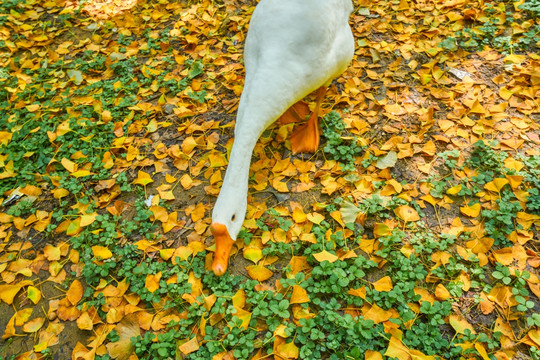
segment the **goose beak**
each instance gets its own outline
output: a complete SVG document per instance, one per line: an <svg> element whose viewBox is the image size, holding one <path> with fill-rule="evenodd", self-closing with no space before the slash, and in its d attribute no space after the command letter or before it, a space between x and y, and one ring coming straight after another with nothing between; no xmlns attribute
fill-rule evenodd
<svg viewBox="0 0 540 360"><path fill-rule="evenodd" d="M222 276L226 272L231 249L234 242L230 236L227 229L225 225L218 223L212 223L211 227L211 231L215 239L216 243L216 249L214 255L214 259L212 265L212 270L216 276Z"/></svg>

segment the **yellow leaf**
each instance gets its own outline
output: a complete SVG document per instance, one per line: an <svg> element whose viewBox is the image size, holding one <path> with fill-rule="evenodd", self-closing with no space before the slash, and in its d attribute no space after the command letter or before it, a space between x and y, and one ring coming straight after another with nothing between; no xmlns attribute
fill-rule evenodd
<svg viewBox="0 0 540 360"><path fill-rule="evenodd" d="M464 334L467 329L471 331L473 334L477 334L476 333L472 325L465 320L465 319L460 317L457 315L450 315L448 319L450 324L454 329L457 333Z"/></svg>
<svg viewBox="0 0 540 360"><path fill-rule="evenodd" d="M307 216L302 209L303 208L297 207L293 210L293 212L292 216L295 223L302 223L306 221L307 220Z"/></svg>
<svg viewBox="0 0 540 360"><path fill-rule="evenodd" d="M80 225L82 227L88 226L89 225L93 223L98 215L97 212L92 213L94 214L86 214L81 216Z"/></svg>
<svg viewBox="0 0 540 360"><path fill-rule="evenodd" d="M234 306L238 308L244 308L244 307L246 303L246 295L244 290L243 289L239 289L232 297L231 299Z"/></svg>
<svg viewBox="0 0 540 360"><path fill-rule="evenodd" d="M125 317L116 325L115 330L119 337L118 341L106 343L106 347L109 354L113 359L122 360L127 360L132 354L135 345L132 343L131 338L135 338L141 334L139 324L134 314Z"/></svg>
<svg viewBox="0 0 540 360"><path fill-rule="evenodd" d="M355 205L352 202L345 200L340 210L343 221L348 224L349 223L355 223L359 213L362 211Z"/></svg>
<svg viewBox="0 0 540 360"><path fill-rule="evenodd" d="M81 316L76 320L77 326L78 328L82 330L92 330L94 325L92 320L88 312L85 312L81 314Z"/></svg>
<svg viewBox="0 0 540 360"><path fill-rule="evenodd" d="M277 355L278 355L287 359L297 359L299 355L299 351L298 347L293 343L295 342L289 342L291 343L282 344L277 346Z"/></svg>
<svg viewBox="0 0 540 360"><path fill-rule="evenodd" d="M402 205L395 209L394 208L394 213L401 219L408 222L409 221L416 221L421 220L417 211L411 207L407 205Z"/></svg>
<svg viewBox="0 0 540 360"><path fill-rule="evenodd" d="M394 336L392 336L389 341L389 345L384 355L390 358L396 358L400 360L407 360L411 359L408 349L401 341L401 340Z"/></svg>
<svg viewBox="0 0 540 360"><path fill-rule="evenodd" d="M471 206L467 205L463 207L460 208L460 212L465 215L472 217L476 217L480 214L481 208L481 207L480 203L475 203L475 204Z"/></svg>
<svg viewBox="0 0 540 360"><path fill-rule="evenodd" d="M79 233L82 229L81 225L80 227L81 219L82 218L77 218L72 221L70 221L68 226L67 227L66 231L66 235L73 236Z"/></svg>
<svg viewBox="0 0 540 360"><path fill-rule="evenodd" d="M83 289L82 285L79 281L79 280L75 279L70 286L67 292L66 293L67 298L69 301L73 306L77 305L80 300L82 299L83 293Z"/></svg>
<svg viewBox="0 0 540 360"><path fill-rule="evenodd" d="M16 312L13 318L14 318L14 324L17 326L21 326L29 319L33 312L33 308L25 308L27 309L22 309Z"/></svg>
<svg viewBox="0 0 540 360"><path fill-rule="evenodd" d="M443 301L444 301L450 298L451 296L448 290L442 284L438 284L435 290L435 296L438 300Z"/></svg>
<svg viewBox="0 0 540 360"><path fill-rule="evenodd" d="M150 174L147 173L143 171L139 170L137 179L134 180L133 183L145 186L153 182L152 178L151 178Z"/></svg>
<svg viewBox="0 0 540 360"><path fill-rule="evenodd" d="M489 360L491 359L488 355L483 345L478 342L475 342L474 346L475 348L481 356L483 360Z"/></svg>
<svg viewBox="0 0 540 360"><path fill-rule="evenodd" d="M272 187L279 192L284 193L288 193L289 191L289 189L286 182L282 182L281 180L282 180L286 177L282 176L279 176L272 179L271 182Z"/></svg>
<svg viewBox="0 0 540 360"><path fill-rule="evenodd" d="M179 346L179 350L185 355L187 355L198 350L199 349L199 345L196 337L193 337L192 339L186 342Z"/></svg>
<svg viewBox="0 0 540 360"><path fill-rule="evenodd" d="M311 213L307 214L307 218L309 221L318 225L325 219L323 215L315 212L313 213Z"/></svg>
<svg viewBox="0 0 540 360"><path fill-rule="evenodd" d="M383 359L382 355L378 352L371 350L367 350L365 353L365 360L383 360Z"/></svg>
<svg viewBox="0 0 540 360"><path fill-rule="evenodd" d="M180 182L183 188L187 190L191 188L192 187L194 182L192 178L187 174L185 174L180 178Z"/></svg>
<svg viewBox="0 0 540 360"><path fill-rule="evenodd" d="M497 178L485 184L484 188L489 191L496 192L500 192L503 187L507 184L509 184L508 180L504 178Z"/></svg>
<svg viewBox="0 0 540 360"><path fill-rule="evenodd" d="M27 297L35 304L36 304L40 301L41 297L41 291L35 287L33 286L29 286L27 289Z"/></svg>
<svg viewBox="0 0 540 360"><path fill-rule="evenodd" d="M108 259L112 257L112 253L107 247L101 246L92 246L92 251L94 255L94 257L99 258L100 258L103 260Z"/></svg>
<svg viewBox="0 0 540 360"><path fill-rule="evenodd" d="M309 297L305 289L298 285L294 285L293 288L293 292L291 296L290 304L297 304L309 302Z"/></svg>
<svg viewBox="0 0 540 360"><path fill-rule="evenodd" d="M156 206L152 206L148 209L153 213L155 219L158 220L163 223L168 221L168 216L169 216L167 211L164 207L155 205Z"/></svg>
<svg viewBox="0 0 540 360"><path fill-rule="evenodd" d="M387 311L381 308L375 304L373 304L364 314L364 318L369 320L373 320L376 324L389 320L392 316L392 312L391 311Z"/></svg>
<svg viewBox="0 0 540 360"><path fill-rule="evenodd" d="M163 260L167 261L168 260L173 256L175 249L169 248L171 249L161 249L160 252L160 256Z"/></svg>
<svg viewBox="0 0 540 360"><path fill-rule="evenodd" d="M88 170L82 169L77 171L76 171L70 174L73 176L77 178L88 176L93 174Z"/></svg>
<svg viewBox="0 0 540 360"><path fill-rule="evenodd" d="M179 246L175 251L173 257L173 264L176 264L176 257L177 257L181 260L187 260L193 253L193 249L189 247L183 246Z"/></svg>
<svg viewBox="0 0 540 360"><path fill-rule="evenodd" d="M248 246L250 247L245 247L243 250L243 254L244 258L251 261L256 264L263 256L262 251L260 248L256 247Z"/></svg>
<svg viewBox="0 0 540 360"><path fill-rule="evenodd" d="M145 282L145 288L152 293L159 289L159 283L162 276L162 275L161 271L156 274L151 274L147 275Z"/></svg>
<svg viewBox="0 0 540 360"><path fill-rule="evenodd" d="M537 329L531 329L527 334L530 339L539 346L540 346L540 328L535 328Z"/></svg>
<svg viewBox="0 0 540 360"><path fill-rule="evenodd" d="M324 251L314 254L313 255L317 261L321 262L325 261L329 261L331 264L339 259L338 256L335 255L325 250L322 250Z"/></svg>
<svg viewBox="0 0 540 360"><path fill-rule="evenodd" d="M46 319L42 317L38 317L33 319L24 325L22 329L25 332L30 333L34 333L38 331L43 325Z"/></svg>
<svg viewBox="0 0 540 360"><path fill-rule="evenodd" d="M78 166L77 164L68 159L64 158L62 158L61 163L68 172L72 173L76 171Z"/></svg>
<svg viewBox="0 0 540 360"><path fill-rule="evenodd" d="M392 231L389 226L383 223L375 223L374 225L374 229L373 231L376 238L389 235L393 232Z"/></svg>
<svg viewBox="0 0 540 360"><path fill-rule="evenodd" d="M447 190L446 193L449 195L454 195L458 194L461 190L462 189L462 185L460 184L455 186L454 186Z"/></svg>
<svg viewBox="0 0 540 360"><path fill-rule="evenodd" d="M392 279L388 275L373 283L374 289L380 292L385 292L389 291L393 289Z"/></svg>
<svg viewBox="0 0 540 360"><path fill-rule="evenodd" d="M260 282L267 280L273 275L273 272L261 265L253 265L246 267L246 269L248 273L251 278Z"/></svg>
<svg viewBox="0 0 540 360"><path fill-rule="evenodd" d="M29 281L25 281L12 285L0 285L0 300L1 300L7 304L12 304L15 297L22 287L32 283Z"/></svg>
<svg viewBox="0 0 540 360"><path fill-rule="evenodd" d="M210 165L212 168L219 167L227 165L227 162L223 154L222 153L214 152L209 155L208 158L210 162Z"/></svg>
<svg viewBox="0 0 540 360"><path fill-rule="evenodd" d="M56 247L51 245L46 245L43 250L44 255L47 260L52 261L59 260L61 257L61 252L60 247Z"/></svg>
<svg viewBox="0 0 540 360"><path fill-rule="evenodd" d="M364 299L366 298L366 288L364 287L360 287L362 288L355 289L351 289L346 293Z"/></svg>
<svg viewBox="0 0 540 360"><path fill-rule="evenodd" d="M167 222L163 223L162 224L163 232L166 233L167 233L179 225L178 222L177 217L178 215L176 211L174 211L168 215Z"/></svg>

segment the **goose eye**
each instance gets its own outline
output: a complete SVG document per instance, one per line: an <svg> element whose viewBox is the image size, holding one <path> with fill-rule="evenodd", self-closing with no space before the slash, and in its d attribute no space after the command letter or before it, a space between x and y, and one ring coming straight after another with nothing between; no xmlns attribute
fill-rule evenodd
<svg viewBox="0 0 540 360"><path fill-rule="evenodd" d="M231 218L231 221L234 221L236 217L236 216L234 213Z"/></svg>

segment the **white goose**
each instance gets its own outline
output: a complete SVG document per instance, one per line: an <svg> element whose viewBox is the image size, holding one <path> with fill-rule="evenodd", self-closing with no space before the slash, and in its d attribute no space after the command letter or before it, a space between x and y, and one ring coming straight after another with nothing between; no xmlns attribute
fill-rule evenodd
<svg viewBox="0 0 540 360"><path fill-rule="evenodd" d="M226 272L231 249L244 221L247 205L248 179L253 149L262 132L294 104L310 93L318 89L316 108L306 123L291 136L292 152L315 152L319 143L318 110L327 86L346 69L354 54L354 40L348 21L353 8L351 0L261 0L254 11L245 44L244 58L246 73L244 88L240 99L235 130L235 138L226 174L217 200L213 209L211 230L216 241L216 247L212 269L216 275L221 276Z"/></svg>

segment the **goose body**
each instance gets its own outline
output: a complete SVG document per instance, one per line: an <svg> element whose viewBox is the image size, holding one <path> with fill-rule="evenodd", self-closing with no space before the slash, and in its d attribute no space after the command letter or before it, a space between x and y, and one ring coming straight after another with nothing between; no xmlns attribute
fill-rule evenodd
<svg viewBox="0 0 540 360"><path fill-rule="evenodd" d="M213 209L211 230L216 240L216 250L212 267L215 275L223 275L226 271L230 251L243 223L247 206L248 176L253 149L262 132L294 104L315 90L327 85L344 71L352 59L354 52L354 41L348 20L353 9L351 0L261 0L253 13L245 43L244 58L246 73L243 92L240 99L235 128L233 145L228 166L218 198Z"/></svg>

